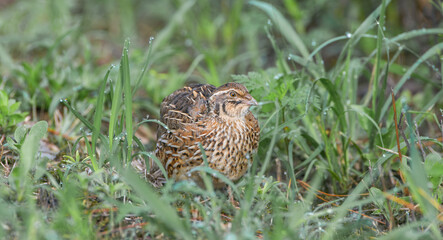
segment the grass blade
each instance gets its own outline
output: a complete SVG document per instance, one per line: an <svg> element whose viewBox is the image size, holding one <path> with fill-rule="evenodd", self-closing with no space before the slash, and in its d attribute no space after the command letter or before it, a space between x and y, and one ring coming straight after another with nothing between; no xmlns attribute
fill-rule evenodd
<svg viewBox="0 0 443 240"><path fill-rule="evenodd" d="M120 70L121 78L123 83L124 95L125 117L126 137L128 144L127 164L130 160L132 155L133 143L132 110L132 96L130 76L129 70L128 49L129 45L129 41L127 40L124 47L121 61Z"/></svg>
<svg viewBox="0 0 443 240"><path fill-rule="evenodd" d="M279 114L275 114L275 124L272 137L270 142L269 147L266 153L265 159L262 165L261 169L259 173L259 176L263 176L266 170L272 156L273 149L277 139L278 131L279 118ZM276 99L275 103L276 109L276 113L278 113L281 109Z"/></svg>
<svg viewBox="0 0 443 240"><path fill-rule="evenodd" d="M156 218L160 221L173 232L177 232L177 237L179 236L185 239L193 239L189 234L189 232L187 231L183 222L174 209L167 203L158 196L152 188L138 177L138 174L129 168L127 168L120 171L122 176L131 187L133 188L134 192L146 202L152 211L156 214Z"/></svg>
<svg viewBox="0 0 443 240"><path fill-rule="evenodd" d="M92 123L81 115L79 112L70 105L67 99L61 99L60 101L82 122L88 129L92 130L94 128Z"/></svg>
<svg viewBox="0 0 443 240"><path fill-rule="evenodd" d="M395 37L388 39L388 44L389 42L393 42L404 41L413 38L425 35L436 34L434 35L443 34L443 29L439 28L432 28L430 29L426 29L414 30L400 34Z"/></svg>
<svg viewBox="0 0 443 240"><path fill-rule="evenodd" d="M268 3L257 1L250 1L249 4L257 7L265 12L272 20L286 39L290 43L296 48L305 59L309 59L309 53L306 47L298 34L292 27L289 23L283 16L275 7Z"/></svg>
<svg viewBox="0 0 443 240"><path fill-rule="evenodd" d="M442 50L443 52L443 43L438 43L431 48L422 55L408 70L402 77L397 84L394 89L394 93L397 94L401 87L404 85L407 80L409 80L412 74L418 67L421 64L431 57L435 55L439 55ZM392 101L389 97L384 104L382 110L381 108L380 118L383 118L387 111Z"/></svg>
<svg viewBox="0 0 443 240"><path fill-rule="evenodd" d="M19 166L13 169L12 175L15 182L18 190L18 200L20 201L25 198L25 194L28 189L29 179L28 174L36 163L37 153L40 145L40 141L44 136L47 132L48 127L48 123L45 121L40 121L35 124L31 128L28 135L26 137L20 150L20 159Z"/></svg>
<svg viewBox="0 0 443 240"><path fill-rule="evenodd" d="M351 35L350 39L343 48L343 49L338 58L337 63L338 66L342 65L343 58L348 54L348 48L349 48L358 42L359 42L360 38L374 26L374 19L376 19L380 14L382 6L379 6L369 15ZM337 68L336 71L331 79L335 79L341 72L339 68ZM391 1L391 0L387 0L386 3L386 7Z"/></svg>
<svg viewBox="0 0 443 240"><path fill-rule="evenodd" d="M115 83L114 90L112 96L111 111L110 115L109 128L108 134L109 142L109 149L112 151L113 148L114 136L119 135L116 131L117 127L117 121L119 116L120 110L122 91L122 81L123 81L122 77L118 78L117 77L117 82ZM120 72L122 67L120 64ZM123 60L123 55L122 58Z"/></svg>
<svg viewBox="0 0 443 240"><path fill-rule="evenodd" d="M196 2L196 0L190 0L184 2L179 9L171 18L168 25L156 36L156 41L153 42L152 50L154 51L158 48L163 44L167 44L169 39L173 36L174 36L174 32L175 28L183 22L183 19L186 14L192 7Z"/></svg>
<svg viewBox="0 0 443 240"><path fill-rule="evenodd" d="M96 148L96 144L100 133L101 123L103 115L104 100L105 90L106 84L108 80L111 69L112 70L113 66L109 68L103 80L99 89L99 94L97 99L95 112L94 116L92 133L91 146L92 151L91 160L93 167L94 171L95 171L100 167L97 165Z"/></svg>
<svg viewBox="0 0 443 240"><path fill-rule="evenodd" d="M373 92L372 103L373 111L375 114L375 120L378 121L379 109L377 103L378 95L379 91L385 92L385 89L381 89L377 88L379 79L381 64L382 47L383 41L383 32L382 28L384 27L384 20L386 1L384 0L382 2L380 13L379 20L377 23L378 30L377 35L377 47L376 45L377 50L375 68L375 73L373 77Z"/></svg>
<svg viewBox="0 0 443 240"><path fill-rule="evenodd" d="M346 131L347 125L345 117L345 109L342 102L341 98L332 82L328 79L322 78L318 80L323 84L323 85L329 93L333 102L335 107L333 108L335 113L339 120L339 121L344 133Z"/></svg>
<svg viewBox="0 0 443 240"><path fill-rule="evenodd" d="M132 95L135 95L136 91L140 88L138 88L145 74L150 68L150 67L152 64L151 59L152 51L152 47L154 38L150 38L149 43L148 51L146 59L137 81L134 86L135 86L133 90Z"/></svg>

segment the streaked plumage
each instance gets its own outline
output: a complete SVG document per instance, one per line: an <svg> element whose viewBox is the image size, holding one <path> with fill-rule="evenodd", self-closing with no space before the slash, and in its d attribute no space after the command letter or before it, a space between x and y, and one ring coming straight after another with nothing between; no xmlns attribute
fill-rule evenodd
<svg viewBox="0 0 443 240"><path fill-rule="evenodd" d="M204 150L210 167L220 172L233 181L238 180L246 172L248 164L252 162L252 153L257 150L258 145L260 128L257 120L249 110L250 106L258 104L243 85L236 83L228 83L217 88L208 84L198 84L185 87L174 92L163 100L160 111L161 121L168 126L169 131L160 125L157 134L157 146L155 154L161 161L169 176L178 181L188 179L194 180L197 184L202 185L201 178L197 172L189 173L192 168L203 165L203 158L199 146L200 142ZM222 182L213 177L214 187L223 187Z"/></svg>

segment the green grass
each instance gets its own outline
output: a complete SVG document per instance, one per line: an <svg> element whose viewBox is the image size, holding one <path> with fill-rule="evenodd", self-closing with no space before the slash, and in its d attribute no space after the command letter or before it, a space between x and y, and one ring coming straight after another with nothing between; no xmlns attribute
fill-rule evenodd
<svg viewBox="0 0 443 240"><path fill-rule="evenodd" d="M413 22L425 26L413 30L401 24L401 1L383 0L377 4L351 1L336 3L321 0L269 2L258 1L133 1L78 2L74 1L15 1L0 10L0 71L2 75L0 111L0 239L27 239L163 238L170 239L369 239L442 239L443 128L442 25L414 17ZM161 187L154 187L146 174L158 161L154 155L159 106L163 98L186 83L199 82L219 85L229 81L242 82L260 104L252 110L259 120L261 129L259 149L246 175L239 182L233 182L206 166L193 169L201 172L206 188L202 189L190 182L175 183L171 178ZM214 190L210 178L217 175L231 187L236 204L232 204L226 191ZM441 19L443 6L439 0L430 3L432 18ZM395 95L395 112L391 92Z"/></svg>

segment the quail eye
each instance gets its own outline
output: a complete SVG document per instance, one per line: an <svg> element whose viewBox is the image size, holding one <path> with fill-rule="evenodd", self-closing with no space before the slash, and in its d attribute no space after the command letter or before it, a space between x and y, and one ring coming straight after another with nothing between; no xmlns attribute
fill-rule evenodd
<svg viewBox="0 0 443 240"><path fill-rule="evenodd" d="M230 93L231 98L232 97L236 97L237 96L236 92L232 91Z"/></svg>

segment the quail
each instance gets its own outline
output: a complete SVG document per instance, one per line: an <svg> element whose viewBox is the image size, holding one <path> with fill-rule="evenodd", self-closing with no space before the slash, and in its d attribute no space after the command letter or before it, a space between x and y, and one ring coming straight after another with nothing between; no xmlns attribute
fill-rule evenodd
<svg viewBox="0 0 443 240"><path fill-rule="evenodd" d="M160 108L161 120L169 129L159 126L157 133L156 157L160 160L169 177L177 181L186 180L192 180L203 187L202 179L198 171L189 172L195 167L204 165L203 153L206 155L208 166L222 174L232 181L236 181L245 174L252 160L253 153L257 150L260 134L260 128L257 120L248 108L257 104L257 102L242 84L230 82L219 87L207 84L194 84L175 91L164 99ZM212 177L214 188L220 188L226 186L219 178Z"/></svg>

